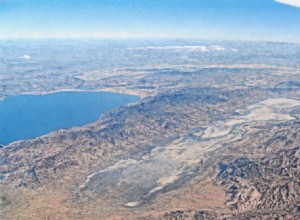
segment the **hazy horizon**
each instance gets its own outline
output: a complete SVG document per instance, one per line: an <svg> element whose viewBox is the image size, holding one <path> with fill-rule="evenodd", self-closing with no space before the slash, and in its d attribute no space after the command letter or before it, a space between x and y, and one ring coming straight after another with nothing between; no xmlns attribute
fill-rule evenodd
<svg viewBox="0 0 300 220"><path fill-rule="evenodd" d="M180 42L181 45L185 43L192 44L190 43L195 44L203 42L203 43L207 42L214 43L228 42L232 43L235 42L248 43L246 42L253 43L279 43L296 44L300 44L300 39L297 41L271 40L256 39L250 40L252 39L219 39L197 38L100 38L76 37L69 37L53 38L49 38L45 37L43 38L0 38L0 42L9 41L89 41L87 42L96 41L106 41L119 42L117 41L124 42L143 42L154 43L158 42L162 43L173 42L173 43ZM165 45L168 46L170 45Z"/></svg>
<svg viewBox="0 0 300 220"><path fill-rule="evenodd" d="M154 0L113 0L109 1L105 0L98 1L94 0L87 1L77 0L46 1L38 0L1 0L0 5L0 39L128 39L200 39L224 40L291 42L299 42L300 31L298 27L300 16L300 0L190 0L186 1L180 0L166 0L162 1Z"/></svg>

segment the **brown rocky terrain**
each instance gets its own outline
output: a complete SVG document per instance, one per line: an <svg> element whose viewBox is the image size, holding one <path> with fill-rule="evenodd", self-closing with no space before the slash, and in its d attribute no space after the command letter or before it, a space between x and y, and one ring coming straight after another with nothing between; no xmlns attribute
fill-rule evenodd
<svg viewBox="0 0 300 220"><path fill-rule="evenodd" d="M0 219L183 219L300 219L300 123L299 119L300 99L299 68L295 65L291 67L283 66L289 62L284 58L285 63L277 66L271 65L245 64L207 65L199 68L195 65L183 70L169 67L161 68L147 67L135 68L136 73L129 76L125 74L134 70L123 68L124 74L108 75L103 78L96 72L74 77L68 82L61 76L59 83L51 85L45 92L65 88L69 89L104 90L138 94L143 98L137 103L130 104L106 113L99 120L85 126L59 130L31 140L15 142L0 148ZM44 91L42 81L37 81L36 91ZM14 94L19 92L17 88L13 91L7 91L3 96ZM24 91L31 90L25 86Z"/></svg>
<svg viewBox="0 0 300 220"><path fill-rule="evenodd" d="M30 141L17 142L1 149L1 214L4 219L38 219L42 216L51 219L200 219L233 218L296 218L299 214L299 145L299 123L295 113L288 113L299 104L275 98L270 105L273 112L262 112L258 114L267 114L266 119L247 121L253 112L261 111L258 103L273 95L267 90L258 89L225 91L209 88L189 88L145 99L135 105L127 106L109 113L99 121L85 127L59 131ZM170 159L162 157L167 149L166 155L175 157L176 163ZM278 112L272 119L267 116ZM281 101L286 106L280 109ZM247 107L250 111L240 112ZM225 131L231 125L230 132ZM287 118L290 114L296 117ZM210 128L211 123L217 126ZM263 102L267 106L268 102Z"/></svg>

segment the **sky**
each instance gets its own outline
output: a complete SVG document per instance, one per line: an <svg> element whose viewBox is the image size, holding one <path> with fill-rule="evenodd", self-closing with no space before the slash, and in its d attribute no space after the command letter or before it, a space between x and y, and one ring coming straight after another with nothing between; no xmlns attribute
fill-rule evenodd
<svg viewBox="0 0 300 220"><path fill-rule="evenodd" d="M55 38L104 38L157 39L161 38L192 39L237 40L254 40L300 42L300 0L0 0L0 39Z"/></svg>

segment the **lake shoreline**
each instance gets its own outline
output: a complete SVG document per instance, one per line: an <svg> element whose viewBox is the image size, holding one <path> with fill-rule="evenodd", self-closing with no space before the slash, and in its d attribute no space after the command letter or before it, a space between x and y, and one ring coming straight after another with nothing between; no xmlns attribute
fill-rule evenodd
<svg viewBox="0 0 300 220"><path fill-rule="evenodd" d="M16 141L33 139L61 129L69 129L73 127L80 127L91 123L99 119L104 114L114 109L138 102L141 97L125 94L116 93L105 91L95 91L91 92L85 91L70 91L64 90L65 91L35 94L23 94L15 96L11 96L3 100L0 104L1 113L0 116L0 143L5 146L6 146Z"/></svg>

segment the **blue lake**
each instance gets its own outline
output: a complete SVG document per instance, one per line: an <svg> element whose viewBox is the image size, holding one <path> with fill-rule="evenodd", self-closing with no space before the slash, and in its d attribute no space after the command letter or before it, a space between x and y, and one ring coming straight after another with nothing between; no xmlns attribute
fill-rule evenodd
<svg viewBox="0 0 300 220"><path fill-rule="evenodd" d="M31 139L48 133L56 130L70 128L76 126L83 126L99 119L102 114L114 108L116 108L129 103L138 101L139 97L128 95L105 92L60 92L44 95L22 95L9 97L0 102L0 144L6 145L14 141Z"/></svg>

